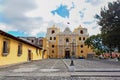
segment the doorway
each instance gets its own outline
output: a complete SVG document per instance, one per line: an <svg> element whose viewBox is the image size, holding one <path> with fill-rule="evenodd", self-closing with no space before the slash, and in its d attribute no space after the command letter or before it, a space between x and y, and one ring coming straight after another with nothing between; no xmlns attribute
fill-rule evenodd
<svg viewBox="0 0 120 80"><path fill-rule="evenodd" d="M28 61L31 61L32 59L32 54L31 50L28 50Z"/></svg>
<svg viewBox="0 0 120 80"><path fill-rule="evenodd" d="M65 58L68 59L70 58L70 51L65 51Z"/></svg>

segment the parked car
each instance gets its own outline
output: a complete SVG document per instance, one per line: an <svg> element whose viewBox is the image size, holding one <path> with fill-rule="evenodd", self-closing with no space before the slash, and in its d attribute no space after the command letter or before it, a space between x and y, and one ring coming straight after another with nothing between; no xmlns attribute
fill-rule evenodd
<svg viewBox="0 0 120 80"><path fill-rule="evenodd" d="M78 59L85 59L85 57L83 55L82 57L78 57Z"/></svg>

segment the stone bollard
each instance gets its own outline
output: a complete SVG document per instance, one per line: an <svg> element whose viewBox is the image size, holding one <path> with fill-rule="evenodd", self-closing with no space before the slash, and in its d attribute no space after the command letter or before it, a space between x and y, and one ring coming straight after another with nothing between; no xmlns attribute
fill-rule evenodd
<svg viewBox="0 0 120 80"><path fill-rule="evenodd" d="M70 62L69 70L70 72L74 72L75 70L74 62L72 58L71 60L71 64Z"/></svg>
<svg viewBox="0 0 120 80"><path fill-rule="evenodd" d="M74 72L75 70L75 66L73 65L74 66L69 66L69 70L70 72Z"/></svg>

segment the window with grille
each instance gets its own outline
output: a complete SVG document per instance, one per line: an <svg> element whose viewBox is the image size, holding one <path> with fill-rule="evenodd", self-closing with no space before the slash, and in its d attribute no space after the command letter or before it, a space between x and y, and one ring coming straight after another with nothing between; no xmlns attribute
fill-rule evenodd
<svg viewBox="0 0 120 80"><path fill-rule="evenodd" d="M10 44L8 39L4 39L3 42L3 54L1 55L6 56L7 56L9 52L9 44Z"/></svg>
<svg viewBox="0 0 120 80"><path fill-rule="evenodd" d="M18 56L21 56L22 54L22 43L18 43Z"/></svg>

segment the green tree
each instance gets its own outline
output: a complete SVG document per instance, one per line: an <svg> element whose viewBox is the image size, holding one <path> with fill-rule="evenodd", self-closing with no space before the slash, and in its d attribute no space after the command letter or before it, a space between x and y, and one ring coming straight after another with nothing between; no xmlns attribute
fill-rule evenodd
<svg viewBox="0 0 120 80"><path fill-rule="evenodd" d="M93 50L97 55L99 55L106 51L107 49L102 43L102 39L101 34L97 34L99 35L93 35L86 39L88 40L85 41L85 45L89 45L87 46L92 48L90 49L94 49Z"/></svg>
<svg viewBox="0 0 120 80"><path fill-rule="evenodd" d="M98 23L101 27L102 25L101 31L103 43L111 49L113 49L118 48L120 52L120 0L116 0L118 1L114 1L113 3L108 3L108 8L105 7L101 9L101 11L100 15L98 15L94 16L98 19Z"/></svg>

